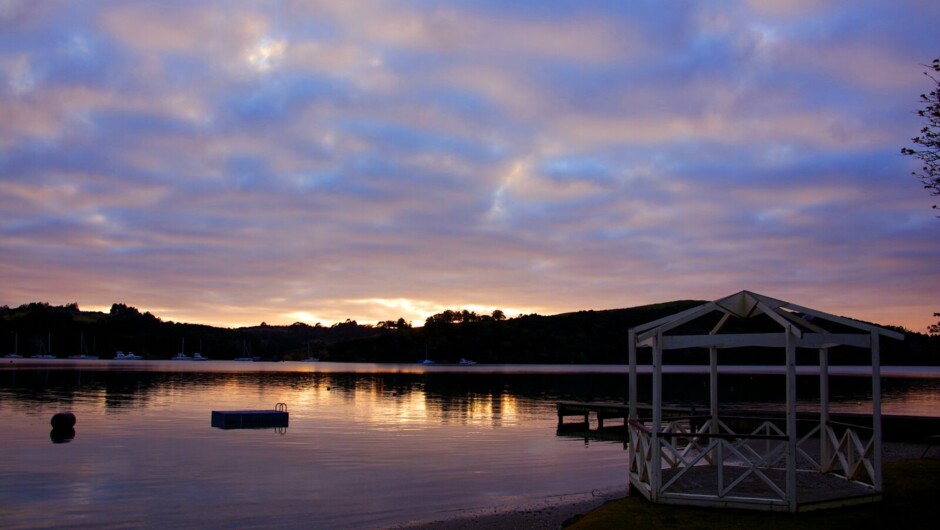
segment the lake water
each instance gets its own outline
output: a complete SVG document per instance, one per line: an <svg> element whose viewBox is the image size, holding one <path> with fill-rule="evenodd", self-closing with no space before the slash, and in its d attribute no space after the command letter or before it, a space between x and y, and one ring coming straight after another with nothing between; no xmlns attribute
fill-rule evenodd
<svg viewBox="0 0 940 530"><path fill-rule="evenodd" d="M0 366L0 519L4 528L83 527L92 528L157 527L228 527L379 528L411 521L439 519L469 510L478 511L626 488L627 464L623 444L556 435L555 399L624 400L626 366L440 366L315 363L269 363L138 361L77 361L41 362L25 360ZM884 413L940 416L940 370L884 368ZM743 402L747 407L776 406L784 384L778 375L739 375L734 367L722 367L721 400ZM288 403L291 421L287 429L222 430L210 427L211 410L269 409L279 402ZM862 376L833 377L834 410L870 411L870 382ZM671 403L705 405L707 375L669 374L664 382L666 400ZM56 445L50 441L50 417L60 411L72 411L77 417L74 440ZM802 407L813 408L816 378L800 378Z"/></svg>

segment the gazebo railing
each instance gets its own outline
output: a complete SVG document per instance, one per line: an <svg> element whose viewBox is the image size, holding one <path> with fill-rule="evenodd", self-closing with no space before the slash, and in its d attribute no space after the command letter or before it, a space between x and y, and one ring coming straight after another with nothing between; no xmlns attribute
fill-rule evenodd
<svg viewBox="0 0 940 530"><path fill-rule="evenodd" d="M640 422L633 420L628 420L628 435L629 439L628 466L631 483L642 490L644 495L649 498L652 488L651 463L653 458L652 451L652 431Z"/></svg>
<svg viewBox="0 0 940 530"><path fill-rule="evenodd" d="M860 431L872 431L868 428L830 421L825 424L825 433L823 443L827 445L828 450L820 460L820 468L822 472L836 474L850 480L874 487L876 480L876 475L873 458L875 443L874 437L869 433L866 441L858 435ZM842 436L837 435L836 428L842 429Z"/></svg>
<svg viewBox="0 0 940 530"><path fill-rule="evenodd" d="M652 428L643 422L628 420L631 483L649 497L655 492L656 497L690 497L699 496L744 502L786 504L788 499L785 473L788 441L786 434L773 420L762 420L748 433L736 433L725 421L708 419L694 432L688 425L698 423L691 418L676 418L661 425L658 434L659 451L658 484L654 486L654 449ZM806 471L833 473L869 486L874 485L874 466L871 458L873 441L863 442L857 431L860 427L829 422L823 430L817 423L797 440L797 468ZM702 466L711 466L711 472L703 473ZM835 427L842 429L842 435L838 435Z"/></svg>

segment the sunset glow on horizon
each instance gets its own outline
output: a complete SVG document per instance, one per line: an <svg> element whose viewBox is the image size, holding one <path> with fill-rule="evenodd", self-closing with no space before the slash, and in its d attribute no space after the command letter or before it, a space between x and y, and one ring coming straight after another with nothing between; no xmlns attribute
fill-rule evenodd
<svg viewBox="0 0 940 530"><path fill-rule="evenodd" d="M911 173L920 164L899 152L921 128L919 95L931 89L924 65L940 55L940 2L902 1L545 2L377 0L373 2L200 0L75 2L12 0L0 4L0 305L47 302L107 312L113 302L131 305L166 320L232 327L266 324L409 321L415 325L448 308L508 316L622 308L682 299L714 300L745 289L838 315L924 332L940 310L940 224L932 198Z"/></svg>

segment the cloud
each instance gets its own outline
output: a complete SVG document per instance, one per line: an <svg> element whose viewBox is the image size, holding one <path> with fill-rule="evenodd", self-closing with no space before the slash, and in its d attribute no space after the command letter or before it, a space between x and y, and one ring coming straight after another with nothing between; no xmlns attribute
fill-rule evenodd
<svg viewBox="0 0 940 530"><path fill-rule="evenodd" d="M897 150L918 130L916 96L925 90L921 65L940 42L930 23L939 8L915 2L897 8L870 1L846 11L824 2L632 5L615 2L555 3L285 2L201 2L72 4L0 3L0 246L1 304L46 300L106 306L120 300L172 319L235 324L395 320L416 321L447 308L502 309L508 314L619 307L682 298L715 298L746 288L858 318L924 327L936 281L930 203Z"/></svg>

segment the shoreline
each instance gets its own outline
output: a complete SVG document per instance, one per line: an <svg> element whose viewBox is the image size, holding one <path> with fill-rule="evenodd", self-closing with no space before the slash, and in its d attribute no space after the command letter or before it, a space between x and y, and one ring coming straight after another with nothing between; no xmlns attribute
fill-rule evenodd
<svg viewBox="0 0 940 530"><path fill-rule="evenodd" d="M385 527L386 530L456 530L501 529L552 530L562 528L566 523L599 507L608 501L624 497L627 491L625 484L596 489L586 492L555 495L522 503L485 508L476 508L456 510L449 515L438 518L404 522Z"/></svg>
<svg viewBox="0 0 940 530"><path fill-rule="evenodd" d="M559 530L609 501L625 497L627 492L625 483L623 486L613 486L588 492L558 495L517 505L510 505L493 508L459 510L438 519L406 522L384 527L387 530L497 530L507 529ZM925 447L924 443L892 442L883 442L883 462L919 459Z"/></svg>

